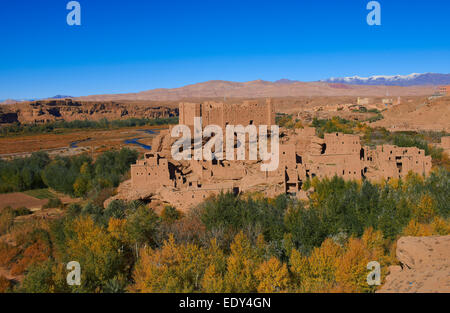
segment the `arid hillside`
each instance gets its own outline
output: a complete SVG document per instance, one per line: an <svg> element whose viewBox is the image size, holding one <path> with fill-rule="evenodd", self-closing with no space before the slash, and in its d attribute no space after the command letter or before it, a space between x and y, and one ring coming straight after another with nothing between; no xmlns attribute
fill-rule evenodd
<svg viewBox="0 0 450 313"><path fill-rule="evenodd" d="M432 100L417 98L419 99L411 99L407 101L402 101L401 105L394 106L383 112L384 119L381 120L374 123L374 126L382 126L392 131L415 130L422 130L445 131L450 132L450 97L441 97L443 98L432 99Z"/></svg>
<svg viewBox="0 0 450 313"><path fill-rule="evenodd" d="M144 102L136 101L119 102L107 101L99 101L93 102L68 99L60 100L45 100L29 102L24 102L11 105L3 105L0 109L0 123L12 123L16 122L25 123L43 123L58 120L70 121L77 120L99 120L105 118L109 120L114 120L134 118L155 118L170 117L178 115L178 111L177 104L173 102L159 102L157 103L149 101Z"/></svg>
<svg viewBox="0 0 450 313"><path fill-rule="evenodd" d="M290 97L313 96L384 96L388 94L391 96L416 96L433 94L435 90L435 86L419 86L409 87L387 86L365 86L318 82L295 82L287 84L285 83L258 80L247 82L211 81L189 85L183 87L170 89L162 88L135 93L85 96L76 99L91 101L146 100L179 100L183 98L220 97L247 97L251 98L266 97Z"/></svg>

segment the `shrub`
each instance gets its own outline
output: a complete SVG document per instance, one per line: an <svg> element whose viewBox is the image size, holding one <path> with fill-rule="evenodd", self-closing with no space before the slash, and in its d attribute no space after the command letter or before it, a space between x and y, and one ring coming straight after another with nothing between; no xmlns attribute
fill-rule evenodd
<svg viewBox="0 0 450 313"><path fill-rule="evenodd" d="M0 214L0 235L4 235L4 234L8 233L14 224L14 220L15 216L14 210L10 209L3 209L3 210Z"/></svg>
<svg viewBox="0 0 450 313"><path fill-rule="evenodd" d="M30 215L34 213L29 209L25 207L23 207L21 208L16 209L15 208L14 213L17 218L17 216L21 216Z"/></svg>
<svg viewBox="0 0 450 313"><path fill-rule="evenodd" d="M62 204L61 200L57 198L53 198L48 200L47 204L46 204L41 208L45 209L56 208L61 208L63 204Z"/></svg>
<svg viewBox="0 0 450 313"><path fill-rule="evenodd" d="M12 286L12 284L8 279L3 276L0 276L0 293L5 293L9 291Z"/></svg>
<svg viewBox="0 0 450 313"><path fill-rule="evenodd" d="M178 220L182 217L182 213L175 208L171 206L167 206L162 210L161 215L162 221L170 224Z"/></svg>
<svg viewBox="0 0 450 313"><path fill-rule="evenodd" d="M4 242L0 242L0 266L7 267L12 263L15 258L19 255L20 251L19 249L8 244Z"/></svg>

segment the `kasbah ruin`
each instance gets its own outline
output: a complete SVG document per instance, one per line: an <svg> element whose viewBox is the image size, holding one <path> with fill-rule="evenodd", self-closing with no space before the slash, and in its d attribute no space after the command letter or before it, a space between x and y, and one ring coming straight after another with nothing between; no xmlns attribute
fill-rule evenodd
<svg viewBox="0 0 450 313"><path fill-rule="evenodd" d="M261 160L251 161L233 161L221 160L205 161L189 160L177 161L172 158L171 147L177 138L171 138L171 129L163 131L154 139L151 152L145 154L144 158L131 166L131 179L121 185L116 196L108 200L118 199L131 200L139 199L166 205L168 204L182 210L186 210L200 203L210 196L225 192L239 193L258 192L268 197L273 197L284 193L299 199L307 199L309 191L302 190L302 184L307 180L316 177L321 178L337 176L351 180L378 180L404 177L410 171L424 175L429 173L432 166L431 157L425 155L425 151L415 147L403 148L391 145L383 145L374 147L362 146L359 136L340 133L326 133L323 139L316 136L315 128L305 127L296 130L280 129L279 164L277 171L263 172L260 168ZM275 125L275 112L271 100L262 101L252 100L237 104L228 104L216 102L179 103L179 124L193 126L195 117L202 117L204 127L212 124L221 126L224 130L227 125ZM248 138L245 146L248 151Z"/></svg>

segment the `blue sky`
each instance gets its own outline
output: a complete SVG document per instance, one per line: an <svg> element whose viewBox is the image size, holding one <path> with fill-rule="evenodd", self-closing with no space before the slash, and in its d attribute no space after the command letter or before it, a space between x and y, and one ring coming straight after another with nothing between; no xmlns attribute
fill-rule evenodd
<svg viewBox="0 0 450 313"><path fill-rule="evenodd" d="M450 0L381 0L382 26L369 26L366 22L368 0L291 1L285 0L270 1L260 0L126 0L80 0L82 26L68 26L66 22L68 0L46 0L8 1L4 0L0 7L0 99L13 98L17 99L47 97L59 94L75 96L95 94L135 92L156 88L171 88L214 79L238 81L261 79L272 81L282 78L311 81L340 76L366 76L384 74L388 75L428 72L450 73L450 18Z"/></svg>

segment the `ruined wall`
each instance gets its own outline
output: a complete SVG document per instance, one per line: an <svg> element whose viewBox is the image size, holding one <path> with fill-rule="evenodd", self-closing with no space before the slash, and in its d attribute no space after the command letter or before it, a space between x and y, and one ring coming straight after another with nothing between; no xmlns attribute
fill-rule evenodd
<svg viewBox="0 0 450 313"><path fill-rule="evenodd" d="M318 177L320 178L337 176L342 177L346 179L361 179L362 163L360 159L353 154L329 155L323 154L325 155L312 155L308 158L308 162L305 164L306 168L306 177Z"/></svg>
<svg viewBox="0 0 450 313"><path fill-rule="evenodd" d="M443 151L446 153L450 156L450 136L446 136L441 138L441 142L440 147L445 150Z"/></svg>
<svg viewBox="0 0 450 313"><path fill-rule="evenodd" d="M414 147L410 147L404 148L391 145L384 145L378 146L374 150L366 148L364 161L366 167L375 169L375 172L368 176L368 178L374 177L390 179L391 178L398 178L406 176L410 170L411 171L424 175L428 175L431 170L432 164L431 156L426 156L425 151Z"/></svg>
<svg viewBox="0 0 450 313"><path fill-rule="evenodd" d="M181 125L194 126L194 118L197 117L201 117L201 104L199 103L180 103L179 106L179 124Z"/></svg>
<svg viewBox="0 0 450 313"><path fill-rule="evenodd" d="M194 117L202 117L202 121L203 127L210 125L217 125L225 129L227 125L243 125L244 127L250 125L275 125L275 113L271 99L262 103L256 100L251 101L245 101L241 104L232 104L209 101L201 103L180 103L179 107L180 117L180 124L190 126L194 126Z"/></svg>
<svg viewBox="0 0 450 313"><path fill-rule="evenodd" d="M338 133L330 133L324 135L324 139L326 147L326 154L359 154L361 149L360 139L358 135L353 135Z"/></svg>
<svg viewBox="0 0 450 313"><path fill-rule="evenodd" d="M211 196L220 194L222 192L237 192L235 188L237 188L231 183L209 184L204 184L200 182L191 182L189 187L178 190L163 189L160 194L172 205L179 208L185 208L194 206L200 203L206 199Z"/></svg>
<svg viewBox="0 0 450 313"><path fill-rule="evenodd" d="M291 168L295 168L297 161L296 146L292 144L283 144L279 146L279 170L282 169Z"/></svg>
<svg viewBox="0 0 450 313"><path fill-rule="evenodd" d="M439 93L441 93L443 95L449 95L450 93L450 85L446 86L440 86L439 89Z"/></svg>
<svg viewBox="0 0 450 313"><path fill-rule="evenodd" d="M131 175L132 185L136 190L149 189L157 189L162 186L166 185L167 186L174 185L173 181L171 180L168 162L168 160L159 156L158 154L146 154L143 160L138 160L136 164L131 165Z"/></svg>
<svg viewBox="0 0 450 313"><path fill-rule="evenodd" d="M446 149L450 149L450 136L445 136L447 137L442 137L441 140L441 144L442 148Z"/></svg>

